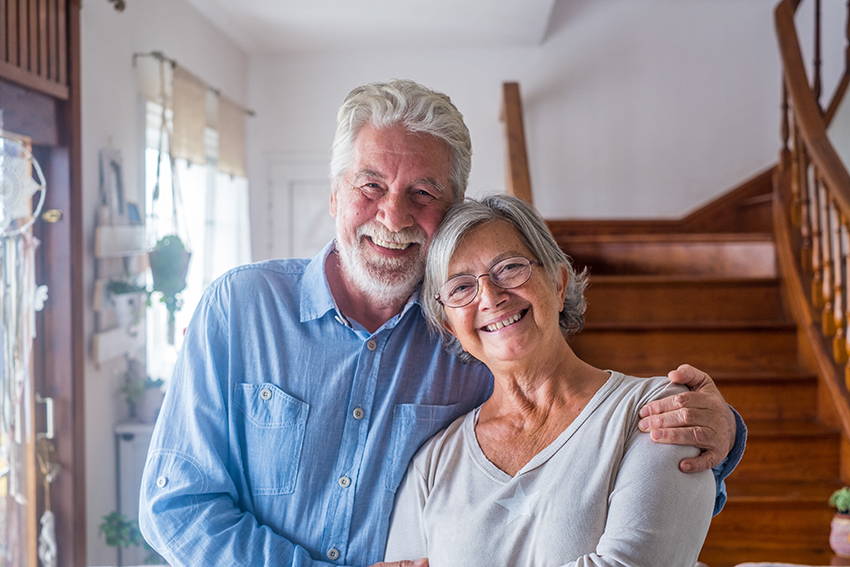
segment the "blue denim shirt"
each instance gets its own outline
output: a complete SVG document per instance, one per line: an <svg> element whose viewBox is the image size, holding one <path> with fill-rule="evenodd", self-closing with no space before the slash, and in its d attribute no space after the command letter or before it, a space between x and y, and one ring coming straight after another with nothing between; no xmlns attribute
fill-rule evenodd
<svg viewBox="0 0 850 567"><path fill-rule="evenodd" d="M492 391L492 374L481 363L462 364L442 349L437 338L428 332L415 295L399 314L372 334L353 322L348 323L335 306L323 269L330 246L312 260L277 260L235 268L210 285L192 319L153 436L142 483L139 524L148 542L173 566L369 565L382 560L394 495L413 453L431 436L484 401ZM718 505L725 499L722 481L741 457L725 463L718 481Z"/></svg>

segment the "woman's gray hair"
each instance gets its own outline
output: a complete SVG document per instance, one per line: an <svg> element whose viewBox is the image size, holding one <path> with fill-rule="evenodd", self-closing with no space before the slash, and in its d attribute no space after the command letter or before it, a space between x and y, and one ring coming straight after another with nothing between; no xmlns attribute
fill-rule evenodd
<svg viewBox="0 0 850 567"><path fill-rule="evenodd" d="M355 140L361 128L367 123L377 129L400 125L414 133L427 133L443 141L448 145L451 156L450 180L456 201L462 199L465 193L471 168L472 149L469 131L464 122L463 117L447 95L429 89L410 80L391 80L384 83L371 83L360 86L351 91L338 111L336 132L332 148L331 171L332 190L336 191L341 181L352 163Z"/></svg>
<svg viewBox="0 0 850 567"><path fill-rule="evenodd" d="M480 200L468 199L453 206L436 232L429 247L424 281L421 294L423 310L429 327L440 335L446 348L466 362L474 358L462 349L460 342L442 325L446 319L444 306L435 299L441 285L447 280L449 264L457 248L465 236L477 228L491 222L502 221L512 224L523 242L539 262L556 285L560 282L560 267L566 268L569 276L563 308L559 316L560 329L565 338L580 331L583 327L586 304L584 293L587 283L587 268L577 273L568 256L560 249L546 223L532 206L523 200L507 194L489 195Z"/></svg>

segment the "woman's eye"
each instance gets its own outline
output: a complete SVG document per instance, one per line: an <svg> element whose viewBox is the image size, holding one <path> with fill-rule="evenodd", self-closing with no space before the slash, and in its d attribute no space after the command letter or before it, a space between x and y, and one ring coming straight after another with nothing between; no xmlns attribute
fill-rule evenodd
<svg viewBox="0 0 850 567"><path fill-rule="evenodd" d="M471 286L468 284L457 284L451 288L449 295L451 297L464 294L464 293L468 292Z"/></svg>
<svg viewBox="0 0 850 567"><path fill-rule="evenodd" d="M508 275L514 272L518 271L522 269L523 265L519 263L510 263L499 267L498 274L503 275Z"/></svg>

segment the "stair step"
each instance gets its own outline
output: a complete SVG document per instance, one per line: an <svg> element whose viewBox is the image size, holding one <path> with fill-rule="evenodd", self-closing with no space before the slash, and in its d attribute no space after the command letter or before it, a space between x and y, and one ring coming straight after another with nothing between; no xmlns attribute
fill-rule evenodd
<svg viewBox="0 0 850 567"><path fill-rule="evenodd" d="M747 422L748 431L747 446L742 460L730 477L730 482L759 481L814 481L829 482L839 478L839 446L840 436L838 431L819 422L787 419L783 420L752 420Z"/></svg>
<svg viewBox="0 0 850 567"><path fill-rule="evenodd" d="M579 236L562 238L559 243L565 252L573 258L577 266L589 266L592 274L679 274L745 277L777 277L775 246L772 234L745 233L741 234L672 234Z"/></svg>
<svg viewBox="0 0 850 567"><path fill-rule="evenodd" d="M725 509L712 520L705 545L710 546L766 548L789 547L808 547L817 548L827 546L831 519L835 513L827 507L776 503L767 503L757 507L728 505L730 510Z"/></svg>
<svg viewBox="0 0 850 567"><path fill-rule="evenodd" d="M809 482L789 481L743 481L733 478L727 480L727 504L744 505L758 505L783 502L800 504L807 503L817 507L828 508L828 500L832 493L843 485L839 479Z"/></svg>
<svg viewBox="0 0 850 567"><path fill-rule="evenodd" d="M591 274L590 281L586 294L588 305L586 316L587 322L619 321L623 322L672 321L788 320L782 305L780 282L775 278L726 278L699 276L608 276Z"/></svg>
<svg viewBox="0 0 850 567"><path fill-rule="evenodd" d="M781 546L773 547L744 545L736 547L705 544L699 556L699 560L710 567L735 567L741 563L750 562L756 563L765 562L772 562L804 566L808 565L812 566L841 565L841 563L831 563L834 555L828 544L828 534L827 532L826 543L813 546L798 547L790 546Z"/></svg>
<svg viewBox="0 0 850 567"><path fill-rule="evenodd" d="M827 503L829 495L842 484L837 480L810 482L746 482L730 478L727 484L728 501L723 511L713 519L700 559L712 567L732 566L745 561L791 560L804 561L810 564L827 564L832 552L828 546L829 523L833 514Z"/></svg>
<svg viewBox="0 0 850 567"><path fill-rule="evenodd" d="M771 373L736 374L718 373L712 374L712 378L727 402L737 410L746 422L753 420L772 420L783 419L812 420L817 417L817 377L812 374L797 372L775 372Z"/></svg>
<svg viewBox="0 0 850 567"><path fill-rule="evenodd" d="M707 329L692 325L663 325L625 326L613 324L608 326L592 325L569 340L572 348L581 359L595 366L614 369L635 375L664 374L686 362L704 370L710 374L727 371L785 371L798 368L796 329L787 325L746 325L739 329L727 325Z"/></svg>

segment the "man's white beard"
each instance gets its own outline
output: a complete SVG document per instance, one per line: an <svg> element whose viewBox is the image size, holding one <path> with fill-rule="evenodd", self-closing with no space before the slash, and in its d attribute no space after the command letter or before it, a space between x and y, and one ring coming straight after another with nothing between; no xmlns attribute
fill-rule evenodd
<svg viewBox="0 0 850 567"><path fill-rule="evenodd" d="M390 307L407 300L424 276L426 235L420 230L407 228L395 233L389 232L381 225L373 221L357 228L355 244L348 243L337 237L336 247L343 275L349 284L368 296L379 307ZM374 254L368 243L363 242L366 236L392 242L412 242L420 244L417 255L396 258Z"/></svg>

